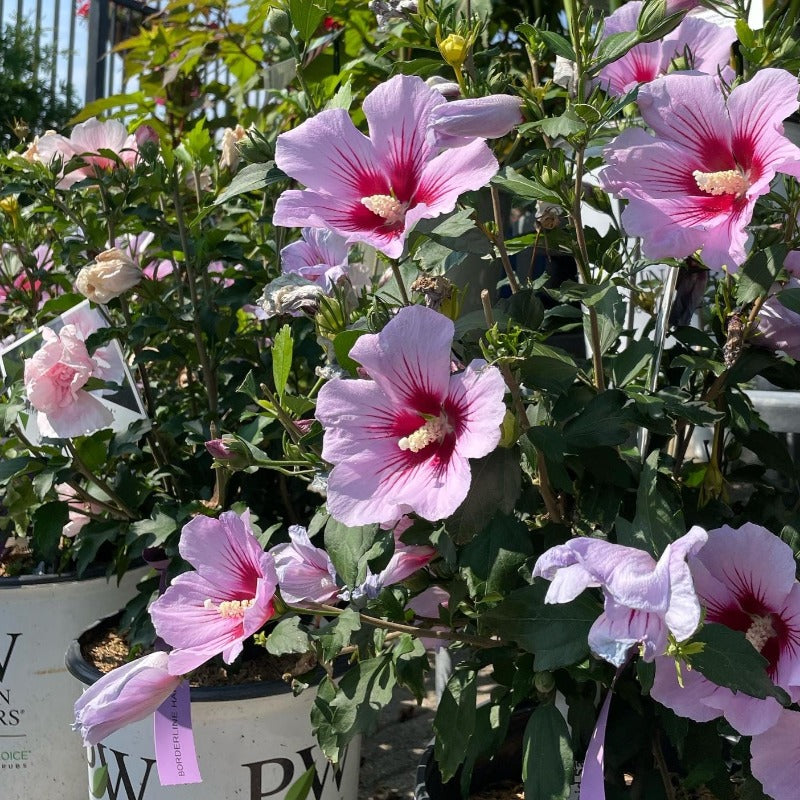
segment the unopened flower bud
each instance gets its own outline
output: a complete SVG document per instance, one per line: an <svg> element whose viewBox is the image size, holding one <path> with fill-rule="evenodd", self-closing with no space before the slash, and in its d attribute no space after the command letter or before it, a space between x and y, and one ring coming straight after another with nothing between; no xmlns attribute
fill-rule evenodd
<svg viewBox="0 0 800 800"><path fill-rule="evenodd" d="M266 21L266 30L271 33L280 36L287 36L291 31L291 21L286 11L280 8L274 7L268 13Z"/></svg>
<svg viewBox="0 0 800 800"><path fill-rule="evenodd" d="M548 694L555 689L555 680L552 673L548 671L536 672L534 678L534 686L537 691L543 694Z"/></svg>
<svg viewBox="0 0 800 800"><path fill-rule="evenodd" d="M255 464L252 454L245 443L233 435L226 435L221 438L208 441L205 444L206 449L218 464L223 465L232 470L242 470Z"/></svg>
<svg viewBox="0 0 800 800"><path fill-rule="evenodd" d="M129 289L138 284L142 276L142 271L129 255L118 248L112 248L99 254L95 262L81 269L76 279L75 288L92 302L104 304L119 296Z"/></svg>
<svg viewBox="0 0 800 800"><path fill-rule="evenodd" d="M450 34L443 40L438 45L440 53L446 62L455 69L460 69L466 60L469 54L469 43L466 38L458 34Z"/></svg>

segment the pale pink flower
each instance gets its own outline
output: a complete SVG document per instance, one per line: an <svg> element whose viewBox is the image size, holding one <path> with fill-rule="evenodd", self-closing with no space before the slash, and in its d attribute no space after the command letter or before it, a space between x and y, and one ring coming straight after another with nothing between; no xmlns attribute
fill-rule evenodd
<svg viewBox="0 0 800 800"><path fill-rule="evenodd" d="M679 26L662 39L637 45L620 58L605 67L600 71L596 82L611 94L619 96L624 94L639 83L647 83L668 72L674 59L682 57L688 52L690 56L687 68L714 76L728 66L731 46L738 36L733 26L722 26L695 16L684 17ZM604 37L636 30L643 3L639 0L623 4L605 20Z"/></svg>
<svg viewBox="0 0 800 800"><path fill-rule="evenodd" d="M765 528L748 523L735 530L727 526L708 532L707 545L688 561L698 595L706 611L706 621L740 631L769 662L768 673L775 684L788 692L795 701L800 700L800 585L795 578L795 564L791 548ZM682 671L684 688L678 684L674 660L666 658L657 660L656 674L651 696L680 715L698 721L707 721L722 716L741 733L748 735L762 732L775 723L782 708L773 697L760 699L716 685L694 670Z"/></svg>
<svg viewBox="0 0 800 800"><path fill-rule="evenodd" d="M62 483L54 486L59 500L69 503L68 522L62 529L62 535L68 538L75 538L90 520L91 518L81 511L97 514L101 511L99 506L78 496L77 492L68 484Z"/></svg>
<svg viewBox="0 0 800 800"><path fill-rule="evenodd" d="M42 330L43 345L35 354L24 362L24 382L27 399L37 412L37 426L44 436L67 438L89 434L101 429L109 427L113 419L111 412L96 398L83 389L90 377L100 377L100 367L96 359L88 354L84 338L74 324L67 325L58 333L47 327Z"/></svg>
<svg viewBox="0 0 800 800"><path fill-rule="evenodd" d="M75 722L72 728L80 732L84 745L88 747L95 745L116 731L130 724L145 718L155 712L176 689L183 679L180 675L171 674L168 670L168 653L158 651L134 660L104 675L87 689L74 705Z"/></svg>
<svg viewBox="0 0 800 800"><path fill-rule="evenodd" d="M441 587L436 585L431 585L409 601L406 607L414 612L415 616L430 619L438 619L440 615L440 608L448 608L450 597L449 593ZM432 637L419 637L422 644L429 650L437 650L447 645L445 640ZM432 630L442 630L445 628L435 625Z"/></svg>
<svg viewBox="0 0 800 800"><path fill-rule="evenodd" d="M407 235L418 221L450 212L463 192L483 187L497 173L498 163L483 140L476 138L469 145L441 153L425 139L428 122L434 109L448 101L418 77L397 75L372 91L362 103L369 128L369 138L357 130L345 109L328 109L277 138L275 162L285 173L308 187L304 190L288 190L277 201L272 223L283 226L330 228L347 237L348 242L365 241L393 259L401 255Z"/></svg>
<svg viewBox="0 0 800 800"><path fill-rule="evenodd" d="M453 514L466 497L471 481L469 459L488 455L500 440L500 425L505 414L503 378L498 369L474 359L462 373L451 375L450 364L454 324L447 317L421 306L403 307L379 334L360 336L349 353L366 371L371 379L333 379L320 390L316 414L325 429L323 457L334 465L328 480L328 509L335 518L349 525L391 522L412 511L429 520L443 519Z"/></svg>
<svg viewBox="0 0 800 800"><path fill-rule="evenodd" d="M483 97L457 100L436 106L430 114L427 130L428 141L437 147L459 147L470 144L477 138L498 138L506 135L517 125L523 121L521 110L521 98L505 94L497 94Z"/></svg>
<svg viewBox="0 0 800 800"><path fill-rule="evenodd" d="M76 277L75 289L84 296L94 303L105 304L111 300L118 297L140 282L142 275L142 270L127 253L115 247L98 254L95 261L82 268Z"/></svg>
<svg viewBox="0 0 800 800"><path fill-rule="evenodd" d="M800 314L787 308L777 297L771 296L762 306L757 317L756 334L752 340L756 345L781 351L795 359L800 361ZM773 291L784 289L800 289L800 251L792 251L785 257L784 268L789 272L789 279L783 286L777 285L773 287Z"/></svg>
<svg viewBox="0 0 800 800"><path fill-rule="evenodd" d="M8 245L3 245L0 249L2 264L0 271L0 304L5 303L11 295L17 292L35 296L39 309L50 296L49 291L42 291L42 281L37 279L31 283L28 273L24 270L15 249ZM39 245L31 252L36 261L36 271L40 273L51 270L53 266L52 248L48 245ZM4 274L7 267L10 275Z"/></svg>
<svg viewBox="0 0 800 800"><path fill-rule="evenodd" d="M641 645L643 660L650 661L665 652L670 632L679 641L687 640L695 631L701 619L701 610L686 558L701 549L706 541L706 531L694 526L687 534L668 545L658 561L645 551L587 537L580 537L546 551L536 562L532 575L552 581L545 598L545 603L567 603L589 587L602 587L605 600L604 611L592 625L588 641L593 652L616 666L623 664L632 646Z"/></svg>
<svg viewBox="0 0 800 800"><path fill-rule="evenodd" d="M182 557L196 568L195 572L184 573L175 578L166 592L151 605L150 612L157 634L173 648L169 656L169 670L171 674L184 674L221 652L226 663L232 663L243 649L243 641L260 629L274 614L273 602L277 583L277 577L273 557L264 551L250 528L249 512L245 511L241 516L233 512L223 512L218 519L197 516L183 527L178 549Z"/></svg>
<svg viewBox="0 0 800 800"><path fill-rule="evenodd" d="M79 157L84 165L72 170L61 178L57 187L65 189L86 178L94 176L103 170L114 170L117 166L117 161L99 153L100 150L109 150L118 156L125 165L132 166L138 154L138 144L134 134L129 134L122 123L114 119L103 121L93 118L76 125L68 138L50 131L40 138L37 144L37 155L44 163L51 164L56 158L60 158L63 166L73 158Z"/></svg>
<svg viewBox="0 0 800 800"><path fill-rule="evenodd" d="M147 253L153 243L155 236L152 232L144 232L136 234L128 233L116 238L113 246L127 254L139 267L145 277L154 280L160 280L173 272L173 264L169 259L155 260Z"/></svg>
<svg viewBox="0 0 800 800"><path fill-rule="evenodd" d="M291 604L306 601L318 603L328 603L336 599L339 593L335 569L326 551L312 544L305 528L300 526L289 527L290 542L277 545L269 550L274 559L282 598Z"/></svg>
<svg viewBox="0 0 800 800"><path fill-rule="evenodd" d="M316 283L327 292L348 273L348 256L350 249L346 239L332 230L309 228L302 228L302 238L286 246L280 252L282 270L284 274L294 273L309 281Z"/></svg>
<svg viewBox="0 0 800 800"><path fill-rule="evenodd" d="M778 718L774 725L764 732L753 736L750 747L751 757L750 768L753 775L762 785L764 792L775 800L796 800L798 796L798 776L800 776L800 712L781 708Z"/></svg>
<svg viewBox="0 0 800 800"><path fill-rule="evenodd" d="M654 137L635 127L625 131L604 151L609 164L600 175L604 187L629 201L621 219L628 234L641 237L644 256L651 258L684 258L702 249L702 259L708 267L734 269L745 261L746 227L750 221L757 198L767 193L777 171L800 177L800 150L783 135L782 121L798 108L798 81L792 74L780 69L762 69L749 81L734 88L726 99L717 77L674 72L640 88L637 101L644 121L654 130Z"/></svg>

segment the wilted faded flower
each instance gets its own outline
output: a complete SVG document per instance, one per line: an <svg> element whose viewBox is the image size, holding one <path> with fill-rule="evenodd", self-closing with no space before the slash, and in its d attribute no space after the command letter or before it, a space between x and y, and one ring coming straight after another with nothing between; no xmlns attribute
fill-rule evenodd
<svg viewBox="0 0 800 800"><path fill-rule="evenodd" d="M222 135L221 148L221 153L219 161L219 169L223 170L227 169L231 172L235 172L239 164L241 156L238 144L243 139L246 134L245 129L238 123L234 129L229 128L225 128Z"/></svg>
<svg viewBox="0 0 800 800"><path fill-rule="evenodd" d="M375 14L379 30L384 31L392 19L405 19L409 13L416 13L417 9L417 0L370 0L369 7L370 11Z"/></svg>
<svg viewBox="0 0 800 800"><path fill-rule="evenodd" d="M142 277L142 271L129 255L115 247L104 251L97 256L95 262L81 269L77 276L75 286L78 291L94 303L104 304L119 296L129 289L138 284Z"/></svg>
<svg viewBox="0 0 800 800"><path fill-rule="evenodd" d="M259 300L258 304L268 318L281 315L299 316L303 314L314 314L318 307L320 297L326 293L318 284L308 280L296 273L285 273L269 283L265 288Z"/></svg>

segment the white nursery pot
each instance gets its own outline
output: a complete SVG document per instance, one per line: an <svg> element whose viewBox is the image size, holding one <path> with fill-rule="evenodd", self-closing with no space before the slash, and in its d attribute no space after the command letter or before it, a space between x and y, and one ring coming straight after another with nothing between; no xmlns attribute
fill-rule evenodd
<svg viewBox="0 0 800 800"><path fill-rule="evenodd" d="M135 593L135 585L147 570L143 567L125 575L120 585L104 576L78 580L71 576L26 576L0 579L0 799L8 800L77 800L84 795L80 788L85 778L85 764L80 743L70 728L73 721L74 681L64 666L64 652L71 641L92 622L122 608Z"/></svg>
<svg viewBox="0 0 800 800"><path fill-rule="evenodd" d="M316 775L308 800L355 800L358 794L360 738L350 744L340 764L335 767L326 760L311 732L310 713L316 692L313 685L296 698L283 680L260 683L191 689L191 712L193 733L202 783L162 787L159 782L155 759L152 716L119 730L94 747L85 749L88 766L88 788L82 796L91 800L249 800L283 800L294 782L314 764ZM97 680L101 673L84 659L76 640L67 654L67 666L85 687ZM107 780L102 779L102 768L107 767Z"/></svg>

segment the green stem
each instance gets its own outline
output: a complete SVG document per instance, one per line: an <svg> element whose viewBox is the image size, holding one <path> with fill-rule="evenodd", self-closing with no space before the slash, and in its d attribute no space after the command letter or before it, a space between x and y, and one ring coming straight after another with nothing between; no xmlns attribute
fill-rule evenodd
<svg viewBox="0 0 800 800"><path fill-rule="evenodd" d="M73 464L78 472L82 474L85 478L97 486L117 505L119 510L123 513L131 520L139 519L137 513L128 506L125 502L109 484L107 481L96 474L88 467L79 455L71 440L66 440L66 448L72 457Z"/></svg>

